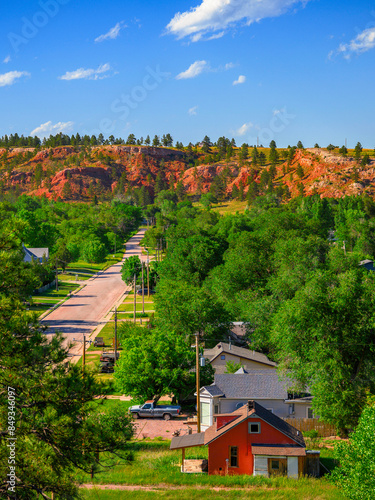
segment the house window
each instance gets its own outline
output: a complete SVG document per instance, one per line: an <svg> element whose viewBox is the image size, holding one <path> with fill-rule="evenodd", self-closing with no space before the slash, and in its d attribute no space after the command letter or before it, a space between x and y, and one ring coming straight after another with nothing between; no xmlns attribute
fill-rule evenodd
<svg viewBox="0 0 375 500"><path fill-rule="evenodd" d="M249 433L255 434L259 434L260 432L260 422L256 423L249 422Z"/></svg>
<svg viewBox="0 0 375 500"><path fill-rule="evenodd" d="M238 447L232 447L231 445L229 452L230 450L230 467L238 467Z"/></svg>
<svg viewBox="0 0 375 500"><path fill-rule="evenodd" d="M307 408L307 418L315 418L313 413L313 409L311 408Z"/></svg>
<svg viewBox="0 0 375 500"><path fill-rule="evenodd" d="M277 470L277 472L280 468L280 464L279 460L271 460L271 469L273 470Z"/></svg>
<svg viewBox="0 0 375 500"><path fill-rule="evenodd" d="M225 360L225 355L221 355L221 360Z"/></svg>
<svg viewBox="0 0 375 500"><path fill-rule="evenodd" d="M219 412L219 406L218 405L214 405L214 414L218 414Z"/></svg>

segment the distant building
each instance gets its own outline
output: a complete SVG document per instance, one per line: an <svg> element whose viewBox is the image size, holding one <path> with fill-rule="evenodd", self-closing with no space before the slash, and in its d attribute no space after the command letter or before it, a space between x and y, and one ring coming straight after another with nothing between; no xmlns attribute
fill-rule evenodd
<svg viewBox="0 0 375 500"><path fill-rule="evenodd" d="M281 418L313 418L311 407L312 397L290 399L286 382L281 382L275 367L269 369L254 369L246 371L242 368L234 374L223 374L215 375L214 384L200 388L201 429L204 430L213 424L215 417L220 414L230 413L241 407L250 399L257 402L276 415Z"/></svg>
<svg viewBox="0 0 375 500"><path fill-rule="evenodd" d="M226 371L227 362L229 361L242 366L245 370L275 368L276 363L268 359L266 355L249 349L244 347L238 347L230 343L219 342L213 349L205 349L203 355L213 367L216 374L224 374Z"/></svg>
<svg viewBox="0 0 375 500"><path fill-rule="evenodd" d="M366 260L362 260L359 264L359 266L361 266L365 268L369 271L374 271L374 269L373 260L367 259Z"/></svg>
<svg viewBox="0 0 375 500"><path fill-rule="evenodd" d="M24 257L24 262L31 262L35 260L41 263L43 262L43 258L45 258L48 262L49 256L49 248L28 248L23 245Z"/></svg>

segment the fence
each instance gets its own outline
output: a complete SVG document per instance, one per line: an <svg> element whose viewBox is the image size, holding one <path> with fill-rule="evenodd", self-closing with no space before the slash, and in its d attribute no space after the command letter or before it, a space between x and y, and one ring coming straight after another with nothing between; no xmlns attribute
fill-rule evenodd
<svg viewBox="0 0 375 500"><path fill-rule="evenodd" d="M47 290L51 288L56 285L56 280L53 280L52 282L36 290L37 293L42 293Z"/></svg>
<svg viewBox="0 0 375 500"><path fill-rule="evenodd" d="M314 430L318 431L318 435L322 437L335 436L337 435L336 428L329 424L324 422L317 418L286 418L282 419L300 431L303 432Z"/></svg>

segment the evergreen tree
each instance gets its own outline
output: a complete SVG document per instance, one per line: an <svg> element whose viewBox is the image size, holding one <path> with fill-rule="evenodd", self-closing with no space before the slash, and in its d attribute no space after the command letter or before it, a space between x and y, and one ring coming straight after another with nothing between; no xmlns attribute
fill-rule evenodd
<svg viewBox="0 0 375 500"><path fill-rule="evenodd" d="M147 136L144 142L145 142L145 145L148 146L151 144L150 136L148 134Z"/></svg>
<svg viewBox="0 0 375 500"><path fill-rule="evenodd" d="M360 142L357 142L356 146L355 147L355 155L354 155L356 160L359 161L361 157L361 153L363 148Z"/></svg>

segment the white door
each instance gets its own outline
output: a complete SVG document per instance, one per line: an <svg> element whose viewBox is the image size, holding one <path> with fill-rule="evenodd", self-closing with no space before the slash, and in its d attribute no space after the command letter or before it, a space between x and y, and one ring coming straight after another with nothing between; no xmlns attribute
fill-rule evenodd
<svg viewBox="0 0 375 500"><path fill-rule="evenodd" d="M298 479L298 457L287 457L287 474L289 478L293 478Z"/></svg>
<svg viewBox="0 0 375 500"><path fill-rule="evenodd" d="M268 477L268 459L267 457L254 455L254 469L253 474L254 476L259 475Z"/></svg>
<svg viewBox="0 0 375 500"><path fill-rule="evenodd" d="M211 418L211 414L210 409L211 405L212 404L208 403L201 402L201 424L204 426L210 426L212 425Z"/></svg>

